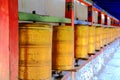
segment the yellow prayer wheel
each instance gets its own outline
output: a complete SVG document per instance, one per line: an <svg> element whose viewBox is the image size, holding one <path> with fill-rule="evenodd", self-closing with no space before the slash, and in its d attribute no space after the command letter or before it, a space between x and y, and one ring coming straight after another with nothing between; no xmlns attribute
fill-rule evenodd
<svg viewBox="0 0 120 80"><path fill-rule="evenodd" d="M109 30L110 29L106 28L106 44L110 43L109 42L108 38L109 40L109 34L108 36L109 32L108 34Z"/></svg>
<svg viewBox="0 0 120 80"><path fill-rule="evenodd" d="M110 28L108 26L108 45L110 42L110 34L111 36L110 32Z"/></svg>
<svg viewBox="0 0 120 80"><path fill-rule="evenodd" d="M112 33L113 31L112 37L112 41L114 41L114 28L112 28Z"/></svg>
<svg viewBox="0 0 120 80"><path fill-rule="evenodd" d="M118 28L118 36L120 39L120 28Z"/></svg>
<svg viewBox="0 0 120 80"><path fill-rule="evenodd" d="M117 38L119 38L119 34L118 36L119 32L118 34L119 30L119 28L117 28L116 35L117 33Z"/></svg>
<svg viewBox="0 0 120 80"><path fill-rule="evenodd" d="M61 71L66 70L72 70L74 65L74 30L72 26L54 26L53 29L53 42L52 57L52 69L55 70Z"/></svg>
<svg viewBox="0 0 120 80"><path fill-rule="evenodd" d="M110 28L110 44L112 41L112 28Z"/></svg>
<svg viewBox="0 0 120 80"><path fill-rule="evenodd" d="M112 41L112 36L111 38L112 34L112 28L109 28L109 43L113 42Z"/></svg>
<svg viewBox="0 0 120 80"><path fill-rule="evenodd" d="M120 28L116 27L116 38L118 39L119 38L118 33L119 29Z"/></svg>
<svg viewBox="0 0 120 80"><path fill-rule="evenodd" d="M110 35L109 28L107 28L107 44L111 43L110 42L110 38L109 37Z"/></svg>
<svg viewBox="0 0 120 80"><path fill-rule="evenodd" d="M118 28L118 38L120 38L120 28Z"/></svg>
<svg viewBox="0 0 120 80"><path fill-rule="evenodd" d="M120 27L118 33L120 39Z"/></svg>
<svg viewBox="0 0 120 80"><path fill-rule="evenodd" d="M51 71L52 69L51 70L52 63L51 65L52 59L51 60L52 52L51 54L52 48L52 28L48 25L41 24L37 23L21 23L19 26L19 40L20 48L19 46L20 51L19 58L19 79L22 80L51 80Z"/></svg>
<svg viewBox="0 0 120 80"><path fill-rule="evenodd" d="M109 39L109 43L111 43L111 36L112 32L111 34L111 28L109 28L109 34L110 32Z"/></svg>
<svg viewBox="0 0 120 80"><path fill-rule="evenodd" d="M100 47L104 47L104 44L103 39L104 41L103 37L104 38L103 34L104 36L103 31L103 27L100 27Z"/></svg>
<svg viewBox="0 0 120 80"><path fill-rule="evenodd" d="M114 41L114 28L112 28L112 33L113 31L112 37L112 41Z"/></svg>
<svg viewBox="0 0 120 80"><path fill-rule="evenodd" d="M112 41L114 41L114 28L112 28Z"/></svg>
<svg viewBox="0 0 120 80"><path fill-rule="evenodd" d="M100 50L101 43L100 40L100 35L101 35L100 31L100 27L96 27L96 41L95 48L96 50Z"/></svg>
<svg viewBox="0 0 120 80"><path fill-rule="evenodd" d="M116 28L114 28L114 39L116 39Z"/></svg>
<svg viewBox="0 0 120 80"><path fill-rule="evenodd" d="M116 37L116 29L114 27L114 41Z"/></svg>
<svg viewBox="0 0 120 80"><path fill-rule="evenodd" d="M113 31L112 38L114 42L115 36L115 32L113 27L112 31L113 29L112 33Z"/></svg>
<svg viewBox="0 0 120 80"><path fill-rule="evenodd" d="M117 37L117 26L116 28L116 39Z"/></svg>
<svg viewBox="0 0 120 80"><path fill-rule="evenodd" d="M107 28L104 28L105 34L105 45L107 45L107 34L108 36L107 32Z"/></svg>
<svg viewBox="0 0 120 80"><path fill-rule="evenodd" d="M115 28L113 28L113 42L115 39Z"/></svg>
<svg viewBox="0 0 120 80"><path fill-rule="evenodd" d="M88 31L88 26L78 25L76 26L75 27L75 58L78 59L88 59L88 35L89 29Z"/></svg>
<svg viewBox="0 0 120 80"><path fill-rule="evenodd" d="M112 29L111 27L110 34L111 32L110 38L110 42L112 42Z"/></svg>
<svg viewBox="0 0 120 80"><path fill-rule="evenodd" d="M88 54L95 54L95 27L91 26L93 27L89 27L88 38Z"/></svg>
<svg viewBox="0 0 120 80"><path fill-rule="evenodd" d="M105 28L101 29L103 30L102 37L102 41L104 47L105 44Z"/></svg>

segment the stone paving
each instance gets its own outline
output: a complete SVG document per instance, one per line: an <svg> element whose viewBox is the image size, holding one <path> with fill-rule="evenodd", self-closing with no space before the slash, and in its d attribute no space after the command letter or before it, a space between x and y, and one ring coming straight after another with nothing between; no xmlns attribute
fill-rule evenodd
<svg viewBox="0 0 120 80"><path fill-rule="evenodd" d="M120 47L119 47L111 60L105 65L104 69L102 69L101 74L100 72L99 76L94 77L94 79L92 80L120 80Z"/></svg>

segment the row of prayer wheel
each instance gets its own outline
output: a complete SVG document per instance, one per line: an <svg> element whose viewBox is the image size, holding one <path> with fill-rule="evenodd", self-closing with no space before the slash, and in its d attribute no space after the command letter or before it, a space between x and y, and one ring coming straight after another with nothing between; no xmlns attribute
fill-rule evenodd
<svg viewBox="0 0 120 80"><path fill-rule="evenodd" d="M119 33L120 31L120 29L118 28L108 28L96 27L92 27L80 25L76 25L75 28L74 28L70 26L56 26L52 27L46 24L34 23L20 23L19 26L19 45L20 43L19 51L20 49L19 56L19 80L51 80L51 74L52 70L62 71L65 70L70 70L74 69L74 59L88 59L88 54L95 54L95 50L99 49L98 50L106 44L107 44L116 39L114 38L120 37Z"/></svg>

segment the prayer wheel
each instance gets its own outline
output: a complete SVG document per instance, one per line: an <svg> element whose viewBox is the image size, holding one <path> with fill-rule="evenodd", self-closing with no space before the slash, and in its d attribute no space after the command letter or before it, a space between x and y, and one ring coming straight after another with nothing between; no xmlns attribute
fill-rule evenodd
<svg viewBox="0 0 120 80"><path fill-rule="evenodd" d="M20 43L19 52L20 50L19 54L20 58L19 56L19 80L51 80L51 71L52 69L51 70L52 63L51 65L52 59L51 60L52 52L52 27L48 26L50 25L35 23L22 23L20 24L19 25L19 45Z"/></svg>
<svg viewBox="0 0 120 80"><path fill-rule="evenodd" d="M91 26L93 27L89 27L88 40L88 54L95 54L95 27Z"/></svg>
<svg viewBox="0 0 120 80"><path fill-rule="evenodd" d="M100 27L96 27L96 41L95 48L96 50L100 50L101 43L100 40L101 37L99 36L101 35L100 31Z"/></svg>
<svg viewBox="0 0 120 80"><path fill-rule="evenodd" d="M53 29L53 41L52 56L52 69L54 70L61 71L68 70L72 70L74 65L74 30L72 26L54 26Z"/></svg>
<svg viewBox="0 0 120 80"><path fill-rule="evenodd" d="M89 29L88 31L88 26L78 25L76 26L75 27L75 58L78 59L88 59L88 35Z"/></svg>

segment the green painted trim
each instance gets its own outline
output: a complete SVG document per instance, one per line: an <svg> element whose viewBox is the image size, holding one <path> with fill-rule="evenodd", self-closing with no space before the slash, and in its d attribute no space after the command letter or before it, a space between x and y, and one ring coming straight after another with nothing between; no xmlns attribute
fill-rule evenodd
<svg viewBox="0 0 120 80"><path fill-rule="evenodd" d="M23 12L19 12L19 21L32 21L41 22L45 22L58 23L71 23L71 19L65 18L56 17L50 16L44 16L36 14L28 13Z"/></svg>
<svg viewBox="0 0 120 80"><path fill-rule="evenodd" d="M93 26L103 26L100 24L93 24Z"/></svg>

